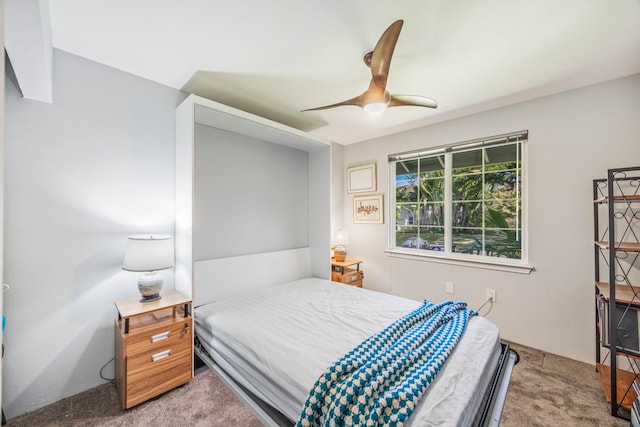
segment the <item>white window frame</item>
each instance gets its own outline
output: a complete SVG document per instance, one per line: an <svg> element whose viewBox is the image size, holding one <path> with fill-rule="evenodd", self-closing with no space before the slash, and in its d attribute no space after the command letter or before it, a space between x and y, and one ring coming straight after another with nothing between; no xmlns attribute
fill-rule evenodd
<svg viewBox="0 0 640 427"><path fill-rule="evenodd" d="M475 140L435 147L423 150L389 155L389 194L387 198L388 226L388 248L386 252L388 256L414 260L449 264L528 274L534 269L528 262L528 168L527 159L528 135L527 130ZM500 144L500 141L508 142L524 141L521 145L522 167L522 190L524 194L521 199L522 259L514 259L481 255L462 254L450 251L452 240L452 227L451 219L453 202L451 193L452 179L451 157L454 152ZM395 246L396 210L396 173L395 168L398 161L409 158L427 156L437 154L445 154L445 188L444 205L445 251L436 251L399 247Z"/></svg>

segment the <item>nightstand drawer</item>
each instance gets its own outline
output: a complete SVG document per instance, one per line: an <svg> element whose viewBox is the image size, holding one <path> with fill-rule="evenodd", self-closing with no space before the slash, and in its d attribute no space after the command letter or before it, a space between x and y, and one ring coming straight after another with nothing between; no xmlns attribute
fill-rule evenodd
<svg viewBox="0 0 640 427"><path fill-rule="evenodd" d="M191 379L192 371L192 362L191 345L181 345L154 353L150 352L129 359L127 363L127 407L131 407L148 399L186 383ZM157 359L153 361L152 357L157 355Z"/></svg>
<svg viewBox="0 0 640 427"><path fill-rule="evenodd" d="M355 280L347 282L348 281L343 282L344 284L357 287L362 287L362 279L357 279L359 280Z"/></svg>
<svg viewBox="0 0 640 427"><path fill-rule="evenodd" d="M345 268L343 274L338 273L332 276L333 281L338 281L349 285L362 287L363 273L362 271Z"/></svg>
<svg viewBox="0 0 640 427"><path fill-rule="evenodd" d="M360 271L355 271L349 272L345 271L345 273L342 278L344 283L349 283L362 280L363 276L362 272Z"/></svg>
<svg viewBox="0 0 640 427"><path fill-rule="evenodd" d="M126 355L130 357L145 352L152 351L163 348L170 347L184 338L190 339L191 333L191 318L184 318L186 319L169 322L157 327L138 332L134 332L130 333L127 339L127 344Z"/></svg>
<svg viewBox="0 0 640 427"><path fill-rule="evenodd" d="M144 369L151 373L155 366L166 366L166 361L170 361L176 359L180 355L184 353L190 354L191 348L191 337L190 334L180 338L176 338L169 342L165 341L154 345L142 352L126 354L128 374L130 378L134 370L139 369Z"/></svg>

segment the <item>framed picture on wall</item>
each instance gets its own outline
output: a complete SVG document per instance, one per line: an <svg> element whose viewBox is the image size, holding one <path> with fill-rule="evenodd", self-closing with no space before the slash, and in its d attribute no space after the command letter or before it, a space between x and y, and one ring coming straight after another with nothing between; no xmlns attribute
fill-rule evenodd
<svg viewBox="0 0 640 427"><path fill-rule="evenodd" d="M377 187L376 182L376 163L367 164L350 167L347 170L347 191L349 194L356 193L375 192Z"/></svg>
<svg viewBox="0 0 640 427"><path fill-rule="evenodd" d="M384 219L383 212L383 195L379 194L380 195L360 196L354 196L353 201L353 207L354 223L378 223L382 224Z"/></svg>

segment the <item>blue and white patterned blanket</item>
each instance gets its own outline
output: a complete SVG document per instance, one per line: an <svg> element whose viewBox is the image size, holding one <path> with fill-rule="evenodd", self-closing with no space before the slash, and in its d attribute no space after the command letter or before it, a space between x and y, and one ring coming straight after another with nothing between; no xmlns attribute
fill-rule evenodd
<svg viewBox="0 0 640 427"><path fill-rule="evenodd" d="M296 426L301 427L316 426L402 426L427 388L432 382L463 334L470 317L478 313L466 308L466 303L446 301L436 305L424 300L422 306L396 321L380 332L370 337L329 367L316 382L309 395Z"/></svg>

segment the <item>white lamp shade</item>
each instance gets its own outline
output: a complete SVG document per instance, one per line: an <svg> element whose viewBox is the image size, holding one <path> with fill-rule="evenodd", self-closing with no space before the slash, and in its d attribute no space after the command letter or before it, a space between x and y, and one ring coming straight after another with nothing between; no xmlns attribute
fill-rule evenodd
<svg viewBox="0 0 640 427"><path fill-rule="evenodd" d="M343 245L348 245L349 243L349 238L348 234L346 230L339 229L334 232L332 239L332 244L337 246L338 245L342 246Z"/></svg>
<svg viewBox="0 0 640 427"><path fill-rule="evenodd" d="M128 238L122 269L129 271L144 272L155 271L170 268L174 266L174 248L172 236L166 235L133 235Z"/></svg>

